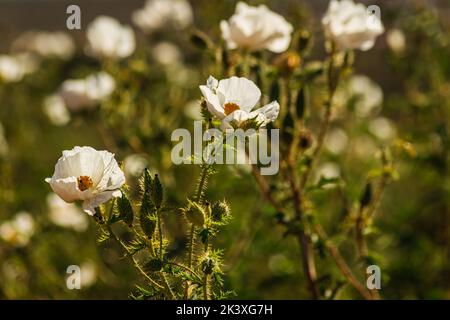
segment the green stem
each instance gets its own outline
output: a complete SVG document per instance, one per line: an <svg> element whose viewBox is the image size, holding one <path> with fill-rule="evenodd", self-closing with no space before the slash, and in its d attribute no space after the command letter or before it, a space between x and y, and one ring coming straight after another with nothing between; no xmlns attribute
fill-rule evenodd
<svg viewBox="0 0 450 320"><path fill-rule="evenodd" d="M161 216L159 211L158 209L156 213L157 215L158 226L159 242L159 256L161 261L163 261L163 240L162 229Z"/></svg>
<svg viewBox="0 0 450 320"><path fill-rule="evenodd" d="M108 232L112 237L123 249L126 253L126 256L129 257L136 269L156 288L160 290L164 289L165 288L148 276L146 272L144 271L135 258L131 254L126 246L114 233L109 225L106 225L107 230Z"/></svg>
<svg viewBox="0 0 450 320"><path fill-rule="evenodd" d="M204 300L208 300L209 299L209 295L208 280L208 274L206 274L204 275L203 284L203 298Z"/></svg>
<svg viewBox="0 0 450 320"><path fill-rule="evenodd" d="M164 283L164 285L167 291L170 295L173 300L177 300L177 298L172 290L168 281L164 272L162 270L160 273Z"/></svg>
<svg viewBox="0 0 450 320"><path fill-rule="evenodd" d="M208 165L202 165L201 167L202 169L199 184L198 184L195 196L195 201L199 202L202 197L202 191L207 180L208 172ZM188 264L189 268L192 268L193 262L194 252L196 241L195 237L196 229L192 223L189 238L189 245ZM189 290L190 284L187 280L185 284L184 297L185 299L189 299Z"/></svg>
<svg viewBox="0 0 450 320"><path fill-rule="evenodd" d="M181 268L187 271L197 278L200 282L202 281L201 277L193 270L189 267L186 266L182 264L177 263L177 262L170 261L166 263L172 265L173 265Z"/></svg>

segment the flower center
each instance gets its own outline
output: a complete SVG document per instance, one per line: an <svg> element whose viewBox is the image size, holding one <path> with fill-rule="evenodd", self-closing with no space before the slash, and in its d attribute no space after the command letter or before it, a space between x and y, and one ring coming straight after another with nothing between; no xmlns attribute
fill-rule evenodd
<svg viewBox="0 0 450 320"><path fill-rule="evenodd" d="M239 105L238 105L234 103L226 103L224 106L224 111L225 115L228 115L235 111L240 109Z"/></svg>
<svg viewBox="0 0 450 320"><path fill-rule="evenodd" d="M78 186L78 187L80 191L84 191L92 187L93 185L92 179L88 176L81 176L77 178Z"/></svg>

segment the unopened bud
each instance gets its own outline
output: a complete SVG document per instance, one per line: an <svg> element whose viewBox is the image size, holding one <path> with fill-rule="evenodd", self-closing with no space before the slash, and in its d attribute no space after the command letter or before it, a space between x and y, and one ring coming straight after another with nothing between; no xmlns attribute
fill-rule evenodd
<svg viewBox="0 0 450 320"><path fill-rule="evenodd" d="M229 206L224 199L223 201L219 201L213 204L212 208L211 209L211 217L214 222L223 222L227 220L230 215L230 210Z"/></svg>

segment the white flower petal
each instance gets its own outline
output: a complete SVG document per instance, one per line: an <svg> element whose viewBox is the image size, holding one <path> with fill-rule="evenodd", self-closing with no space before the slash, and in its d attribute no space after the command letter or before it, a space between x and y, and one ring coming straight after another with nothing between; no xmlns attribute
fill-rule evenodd
<svg viewBox="0 0 450 320"><path fill-rule="evenodd" d="M272 122L276 120L279 114L280 106L278 102L277 101L273 101L267 105L256 110L250 113L250 118L254 118L255 116L259 116L258 121L262 122L261 125L265 125L270 122Z"/></svg>
<svg viewBox="0 0 450 320"><path fill-rule="evenodd" d="M230 50L239 47L249 50L256 51L266 49L278 53L284 51L288 48L291 39L291 35L293 28L282 16L271 11L264 5L260 5L256 7L250 6L243 2L239 2L236 6L235 14L227 21L222 21L220 25L222 36Z"/></svg>
<svg viewBox="0 0 450 320"><path fill-rule="evenodd" d="M207 86L203 85L199 87L204 97L207 104L208 110L215 116L220 119L224 118L225 116L224 109L220 104L218 96L212 92L212 90Z"/></svg>
<svg viewBox="0 0 450 320"><path fill-rule="evenodd" d="M248 112L252 110L259 100L261 96L261 92L259 88L251 81L243 77L238 78L234 76L233 77L219 81L219 85L217 90L220 102L223 106L226 103L234 103L238 105L240 109Z"/></svg>

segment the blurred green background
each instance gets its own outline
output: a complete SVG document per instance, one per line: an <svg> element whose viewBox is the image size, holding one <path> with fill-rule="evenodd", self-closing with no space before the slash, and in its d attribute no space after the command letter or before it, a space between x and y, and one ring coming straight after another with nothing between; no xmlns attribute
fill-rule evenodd
<svg viewBox="0 0 450 320"><path fill-rule="evenodd" d="M77 52L71 60L45 59L38 70L17 83L0 83L0 221L14 221L19 212L28 212L34 220L33 233L23 239L0 238L0 299L126 299L140 279L113 245L97 246L95 223L80 216L73 226L62 226L51 214L50 188L43 179L52 175L54 166L62 151L77 145L86 145L115 152L117 160L124 161L128 184L136 186L137 171L145 166L160 174L167 191L167 202L175 204L183 203L187 195L193 192L192 183L200 171L194 166L174 166L170 160L172 130L181 127L192 129L193 114L200 95L198 85L204 83L211 70L205 62L209 59L189 42L189 31L162 30L149 36L137 34L141 47L128 66L114 73L119 88L99 112L72 114L70 122L60 127L51 122L43 110L44 99L56 91L63 80L86 75L101 68L98 62L82 54L86 25L99 14L110 15L129 25L131 12L143 6L144 1L78 1L82 14L82 31L69 31L65 29L66 7L74 1L0 1L0 54L9 53L12 44L19 35L29 30L66 30L77 43ZM411 142L416 150L416 157L402 157L398 162L399 179L387 187L368 243L373 257L382 270L382 297L386 299L450 299L450 187L449 164L450 84L450 3L446 1L362 1L380 6L386 31L370 52L356 52L354 73L368 77L342 85L342 99L318 170L343 177L346 184L318 192L314 196L320 219L339 244L353 267L359 262L352 260L354 248L345 242L345 237L351 237L342 226L345 217L342 202L358 200L368 172L377 166L376 147L398 137ZM246 168L222 166L211 181L207 197L218 200L225 198L230 202L234 219L217 238L217 246L225 250L226 287L235 290L239 299L300 299L308 297L300 262L299 244L276 223L273 211L263 200ZM329 1L287 1L249 1L250 4L266 3L271 9L283 15L296 28L310 29L315 39L310 61L324 57L323 34L320 21ZM236 1L191 0L195 27L205 32L216 42L220 41L219 21L232 16ZM176 65L159 63L151 49L160 41L169 41L175 45L181 57ZM166 220L173 242L170 251L175 254L184 248L186 240L182 223L175 213ZM81 290L68 290L65 282L67 265L81 265L84 282ZM339 278L336 268L327 256L317 260L324 288L331 279ZM350 99L360 89L363 96L370 86L371 93L358 102ZM339 298L355 298L354 292L345 287ZM314 94L321 94L312 90L310 113L314 114ZM401 31L404 43L397 38L393 30ZM127 88L134 79L140 84L136 87ZM370 115L357 113L370 107Z"/></svg>

